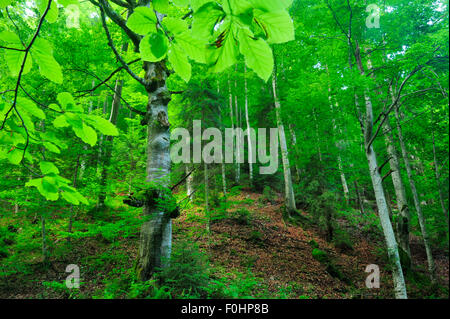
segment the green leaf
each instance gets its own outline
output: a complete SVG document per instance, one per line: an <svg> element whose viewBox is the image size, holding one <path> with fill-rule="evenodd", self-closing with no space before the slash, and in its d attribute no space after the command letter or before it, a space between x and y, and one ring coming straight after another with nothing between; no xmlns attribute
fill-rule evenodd
<svg viewBox="0 0 450 319"><path fill-rule="evenodd" d="M54 122L53 120L53 125L57 128L67 127L71 125L67 122L66 116L64 114L55 118Z"/></svg>
<svg viewBox="0 0 450 319"><path fill-rule="evenodd" d="M18 165L22 160L23 156L23 150L21 150L16 148L14 149L8 153L8 159L10 163L14 165Z"/></svg>
<svg viewBox="0 0 450 319"><path fill-rule="evenodd" d="M272 11L277 11L284 10L288 8L292 5L293 0L248 0L252 5L255 8L263 9L264 10L274 12Z"/></svg>
<svg viewBox="0 0 450 319"><path fill-rule="evenodd" d="M212 72L220 72L235 64L237 62L237 58L239 54L238 44L234 36L233 25L229 22L226 30L222 32L218 39L216 40L215 45L210 48L210 54L208 58L209 61L212 66Z"/></svg>
<svg viewBox="0 0 450 319"><path fill-rule="evenodd" d="M75 192L75 195L79 201L83 204L88 205L89 203L87 199L81 194L79 192Z"/></svg>
<svg viewBox="0 0 450 319"><path fill-rule="evenodd" d="M255 39L249 30L241 29L239 33L240 52L244 55L246 65L250 68L254 70L257 75L265 81L268 80L273 70L274 63L273 54L271 49L269 45L261 38Z"/></svg>
<svg viewBox="0 0 450 319"><path fill-rule="evenodd" d="M24 111L30 115L34 116L40 119L45 119L46 117L44 112L39 108L38 108L34 102L26 98L21 97L17 97L17 107L19 111L20 112Z"/></svg>
<svg viewBox="0 0 450 319"><path fill-rule="evenodd" d="M13 76L17 76L22 66L23 60L25 56L25 52L13 50L5 50L5 60ZM18 35L13 32L8 31L0 32L0 40L5 43L7 47L18 49L24 49L23 44L22 44ZM32 64L32 59L30 55L28 55L22 74L27 74L31 70Z"/></svg>
<svg viewBox="0 0 450 319"><path fill-rule="evenodd" d="M207 44L198 39L193 37L190 30L176 36L175 41L186 53L190 58L199 63L206 63L206 56Z"/></svg>
<svg viewBox="0 0 450 319"><path fill-rule="evenodd" d="M267 39L268 43L272 44L275 43L282 43L291 41L295 39L295 34L293 22L288 12L287 11L271 12L266 12L255 9L254 12L254 17L257 24L263 31Z"/></svg>
<svg viewBox="0 0 450 319"><path fill-rule="evenodd" d="M169 9L169 0L153 0L152 4L153 4L154 9L158 12L163 14L167 14Z"/></svg>
<svg viewBox="0 0 450 319"><path fill-rule="evenodd" d="M168 59L170 63L175 71L185 82L189 82L191 75L192 69L191 65L188 60L187 56L183 49L179 47L175 44L171 44L168 54Z"/></svg>
<svg viewBox="0 0 450 319"><path fill-rule="evenodd" d="M118 136L119 134L118 130L117 130L116 126L107 120L99 116L93 115L89 115L85 117L85 120L96 129L102 133L102 134L112 136Z"/></svg>
<svg viewBox="0 0 450 319"><path fill-rule="evenodd" d="M172 0L172 1L176 6L180 7L184 7L189 5L189 0Z"/></svg>
<svg viewBox="0 0 450 319"><path fill-rule="evenodd" d="M48 108L55 111L60 112L62 111L59 105L53 103L49 105Z"/></svg>
<svg viewBox="0 0 450 319"><path fill-rule="evenodd" d="M165 17L162 22L165 27L172 33L175 35L178 35L184 33L187 29L188 31L188 25L186 21L178 18L169 17Z"/></svg>
<svg viewBox="0 0 450 319"><path fill-rule="evenodd" d="M62 198L66 200L68 202L74 205L79 205L79 201L75 194L73 192L65 191L61 193Z"/></svg>
<svg viewBox="0 0 450 319"><path fill-rule="evenodd" d="M52 177L46 176L42 179L42 183L40 188L38 185L38 189L41 194L48 200L52 201L56 201L59 197L58 189L56 180Z"/></svg>
<svg viewBox="0 0 450 319"><path fill-rule="evenodd" d="M213 35L215 26L224 18L225 14L220 6L215 2L209 2L205 4L194 13L192 28L192 34L196 37L203 40L209 41Z"/></svg>
<svg viewBox="0 0 450 319"><path fill-rule="evenodd" d="M58 0L58 3L65 7L67 7L67 6L72 4L77 5L79 1L77 0Z"/></svg>
<svg viewBox="0 0 450 319"><path fill-rule="evenodd" d="M81 130L83 127L83 121L79 114L75 113L68 112L64 114L67 122L72 128L76 128Z"/></svg>
<svg viewBox="0 0 450 319"><path fill-rule="evenodd" d="M51 152L58 154L60 154L60 149L54 144L50 142L44 142L43 144L45 148L49 150Z"/></svg>
<svg viewBox="0 0 450 319"><path fill-rule="evenodd" d="M20 72L25 55L25 52L18 51L12 50L6 50L5 53L5 58L6 64L7 64L12 76L18 76L19 72ZM22 75L28 74L32 67L32 57L28 54L23 70Z"/></svg>
<svg viewBox="0 0 450 319"><path fill-rule="evenodd" d="M12 3L13 0L0 0L0 8L3 8L1 9L5 8Z"/></svg>
<svg viewBox="0 0 450 319"><path fill-rule="evenodd" d="M73 129L76 135L80 138L86 143L92 146L96 145L97 139L97 135L94 129L84 123L83 124L82 129L76 128L78 127L73 127Z"/></svg>
<svg viewBox="0 0 450 319"><path fill-rule="evenodd" d="M131 30L141 35L144 35L156 31L156 27L157 19L155 14L151 6L149 7L140 7L136 8L130 17L128 18L127 25Z"/></svg>
<svg viewBox="0 0 450 319"><path fill-rule="evenodd" d="M231 14L237 16L242 14L246 12L247 11L252 9L252 5L246 0L228 0L223 2L223 6L224 10L227 14Z"/></svg>
<svg viewBox="0 0 450 319"><path fill-rule="evenodd" d="M50 8L45 18L49 23L53 23L56 22L59 14L59 10L58 9L55 1L52 1L51 5L50 3ZM39 12L43 15L45 11L48 6L48 0L38 0L37 3Z"/></svg>
<svg viewBox="0 0 450 319"><path fill-rule="evenodd" d="M201 7L205 4L209 2L211 2L211 0L191 0L190 2L192 10L195 12Z"/></svg>
<svg viewBox="0 0 450 319"><path fill-rule="evenodd" d="M183 20L174 18L166 17L163 21L163 23L170 32L174 34L176 43L179 44L189 57L195 61L201 63L206 63L205 51L207 47L207 43L205 43L198 39L192 36L192 32L189 28L187 22Z"/></svg>
<svg viewBox="0 0 450 319"><path fill-rule="evenodd" d="M25 185L27 187L37 187L41 185L42 183L42 178L38 178L40 179L33 179L28 181Z"/></svg>
<svg viewBox="0 0 450 319"><path fill-rule="evenodd" d="M41 75L54 82L58 84L61 84L63 80L63 76L62 71L60 66L53 56L53 50L50 43L46 40L42 38L38 37L35 42L31 49L31 53L34 59L39 66L39 68Z"/></svg>
<svg viewBox="0 0 450 319"><path fill-rule="evenodd" d="M77 105L73 97L70 93L66 92L62 92L57 95L57 100L64 110L72 112L77 112L81 113L83 112L83 108L81 106Z"/></svg>
<svg viewBox="0 0 450 319"><path fill-rule="evenodd" d="M42 161L39 163L42 174L45 175L53 173L55 174L59 174L59 170L52 162Z"/></svg>
<svg viewBox="0 0 450 319"><path fill-rule="evenodd" d="M141 57L144 61L153 62L157 62L163 60L166 56L168 49L168 41L166 37L161 30L156 33L149 34L142 39L140 43L140 51Z"/></svg>

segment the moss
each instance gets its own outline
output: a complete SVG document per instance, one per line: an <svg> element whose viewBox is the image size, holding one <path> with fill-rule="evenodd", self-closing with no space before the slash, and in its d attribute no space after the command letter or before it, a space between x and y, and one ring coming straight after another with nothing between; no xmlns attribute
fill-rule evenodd
<svg viewBox="0 0 450 319"><path fill-rule="evenodd" d="M318 243L314 240L311 240L307 243L313 248L319 248L319 247Z"/></svg>
<svg viewBox="0 0 450 319"><path fill-rule="evenodd" d="M326 264L330 262L329 256L328 256L326 252L321 250L317 248L315 248L314 250L313 248L312 254L313 258L322 263Z"/></svg>

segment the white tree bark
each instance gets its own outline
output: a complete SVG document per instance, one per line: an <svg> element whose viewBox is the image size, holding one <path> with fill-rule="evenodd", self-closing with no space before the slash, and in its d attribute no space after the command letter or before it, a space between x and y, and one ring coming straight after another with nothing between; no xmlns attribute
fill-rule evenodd
<svg viewBox="0 0 450 319"><path fill-rule="evenodd" d="M224 154L222 154L221 165L222 184L222 190L225 197L227 195L226 180L226 170L224 158ZM220 118L220 122L223 123L222 120L222 107L220 107L219 114ZM219 80L217 80L217 93L220 94L220 89Z"/></svg>
<svg viewBox="0 0 450 319"><path fill-rule="evenodd" d="M189 165L186 164L185 167L185 173L186 175L190 174L186 179L186 194L189 198L189 201L192 200L191 195L192 197L193 191L193 173L191 173L191 169L190 169Z"/></svg>
<svg viewBox="0 0 450 319"><path fill-rule="evenodd" d="M273 94L276 112L277 124L279 132L280 144L283 166L285 189L285 202L286 208L289 213L296 211L296 206L291 173L286 140L285 132L284 127L281 116L281 105L277 95L277 87L276 66L274 66L272 81Z"/></svg>
<svg viewBox="0 0 450 319"><path fill-rule="evenodd" d="M248 92L247 73L247 69L245 65L244 67L244 72L245 100L245 113L247 128L247 129L249 133L251 128L250 124L248 110ZM249 159L253 158L253 153L252 147L251 134L247 134L248 140L248 149ZM249 176L251 185L253 185L253 164L251 160L249 160Z"/></svg>
<svg viewBox="0 0 450 319"><path fill-rule="evenodd" d="M166 80L167 76L166 71L160 64L155 64L145 63L146 79L154 81L154 90L148 92L149 96L148 107L148 130L147 153L147 181L159 184L164 187L168 187L171 162L169 149L170 145L170 137L168 117L168 106L170 94L167 89L166 84ZM140 238L139 257L136 269L137 277L144 281L149 280L156 268L165 267L170 258L172 243L172 222L170 216L165 212L161 211L154 207L146 204L143 211L144 215L147 220L142 224Z"/></svg>
<svg viewBox="0 0 450 319"><path fill-rule="evenodd" d="M240 130L237 132L236 141L236 176L235 180L238 185L240 181L240 175L241 171L240 167L241 157L241 144L240 146L241 141ZM240 121L238 100L237 87L237 80L235 77L234 87L235 85L235 110L236 124L236 128L240 128ZM235 75L237 75L237 65L236 63L235 71Z"/></svg>
<svg viewBox="0 0 450 319"><path fill-rule="evenodd" d="M373 124L373 111L370 97L365 93L366 107L365 142L365 151L369 166L372 183L374 189L378 210L378 212L387 247L389 259L393 266L392 272L393 278L395 295L397 299L406 299L407 297L406 288L397 244L395 236L389 216L388 208L382 183L382 178L379 172L376 155L372 144L368 145L369 141L371 141Z"/></svg>

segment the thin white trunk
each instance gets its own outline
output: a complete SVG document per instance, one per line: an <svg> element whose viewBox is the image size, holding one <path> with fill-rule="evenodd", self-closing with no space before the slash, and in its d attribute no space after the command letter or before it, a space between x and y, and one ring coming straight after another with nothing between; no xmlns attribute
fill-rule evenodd
<svg viewBox="0 0 450 319"><path fill-rule="evenodd" d="M241 152L241 146L240 144L241 140L240 131L239 131L237 136L236 137L236 179L235 177L236 183L240 183L240 169L241 155L240 150ZM235 77L234 87L235 85L235 108L236 124L236 128L240 128L240 123L239 108L238 103L237 84L237 80ZM235 76L237 76L237 66L236 64L235 71Z"/></svg>
<svg viewBox="0 0 450 319"><path fill-rule="evenodd" d="M283 165L285 188L285 202L286 208L289 213L296 211L296 206L291 173L288 155L288 152L286 140L284 127L281 116L281 105L279 100L277 96L277 88L276 67L274 66L273 74L272 79L272 84L274 100L276 112L277 124L279 132L280 144Z"/></svg>
<svg viewBox="0 0 450 319"><path fill-rule="evenodd" d="M247 129L249 133L247 136L248 138L248 153L249 159L252 159L253 157L252 143L250 131L251 128L249 119L248 108L248 85L246 75L247 77L247 70L246 66L244 66L245 96L245 115L246 119ZM249 176L251 185L253 185L253 165L251 160L249 160Z"/></svg>
<svg viewBox="0 0 450 319"><path fill-rule="evenodd" d="M406 287L399 255L398 247L392 225L390 220L388 208L382 183L382 178L379 172L376 155L372 145L368 145L369 141L371 140L373 123L373 113L372 104L370 98L367 94L365 94L366 106L365 144L366 156L368 161L370 173L375 194L378 210L378 212L387 247L389 259L392 264L392 271L395 295L397 299L407 299Z"/></svg>
<svg viewBox="0 0 450 319"><path fill-rule="evenodd" d="M222 183L223 193L225 197L227 193L226 188L226 171L224 158L224 154L222 153L221 165ZM222 107L220 107L219 113L220 119L220 123L224 123L222 121ZM219 80L217 80L217 93L220 94L220 89Z"/></svg>
<svg viewBox="0 0 450 319"><path fill-rule="evenodd" d="M193 199L191 197L193 193L193 173L191 173L191 168L190 170L189 165L185 165L185 173L186 175L190 174L186 179L186 192L189 199L189 200Z"/></svg>

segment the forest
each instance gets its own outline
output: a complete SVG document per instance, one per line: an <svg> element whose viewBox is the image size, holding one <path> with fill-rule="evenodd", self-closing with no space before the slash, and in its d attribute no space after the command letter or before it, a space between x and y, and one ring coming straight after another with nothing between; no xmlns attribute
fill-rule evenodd
<svg viewBox="0 0 450 319"><path fill-rule="evenodd" d="M0 0L0 299L449 299L449 0Z"/></svg>

